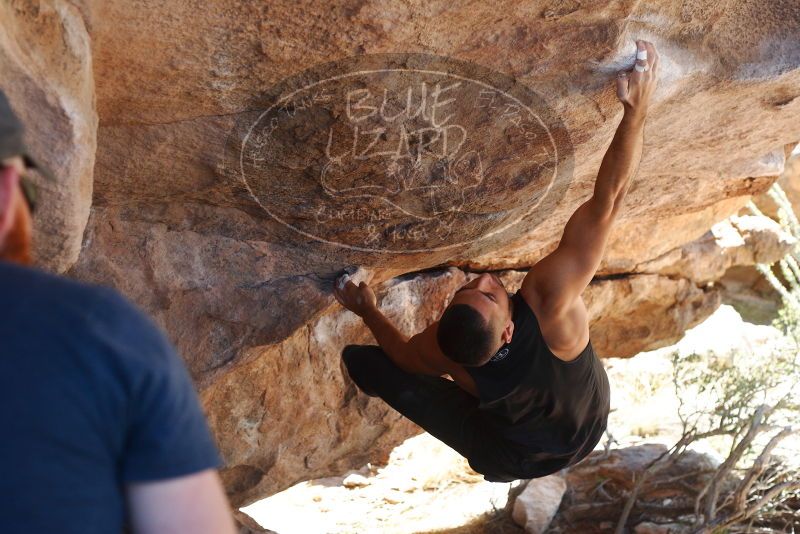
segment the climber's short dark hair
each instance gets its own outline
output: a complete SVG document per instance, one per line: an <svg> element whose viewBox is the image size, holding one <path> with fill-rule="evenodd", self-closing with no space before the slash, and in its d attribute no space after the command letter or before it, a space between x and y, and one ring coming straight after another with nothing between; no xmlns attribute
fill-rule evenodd
<svg viewBox="0 0 800 534"><path fill-rule="evenodd" d="M474 307L464 304L455 304L447 308L440 319L437 330L437 341L442 351L449 359L466 366L478 366L483 364L490 358L494 340L494 334L485 318Z"/></svg>

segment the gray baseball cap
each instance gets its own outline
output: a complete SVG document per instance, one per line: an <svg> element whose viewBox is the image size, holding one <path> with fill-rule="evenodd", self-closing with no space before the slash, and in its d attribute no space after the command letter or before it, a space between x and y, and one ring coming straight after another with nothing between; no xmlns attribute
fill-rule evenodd
<svg viewBox="0 0 800 534"><path fill-rule="evenodd" d="M36 169L42 176L51 181L55 181L55 177L49 169L41 164L31 156L25 145L23 140L24 128L21 122L12 110L9 102L4 92L0 89L0 160L2 160L16 156L21 156L24 160L27 166Z"/></svg>

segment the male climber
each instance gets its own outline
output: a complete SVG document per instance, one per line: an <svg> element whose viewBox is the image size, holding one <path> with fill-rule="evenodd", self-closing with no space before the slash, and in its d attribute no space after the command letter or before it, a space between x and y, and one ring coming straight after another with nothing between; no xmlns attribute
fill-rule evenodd
<svg viewBox="0 0 800 534"><path fill-rule="evenodd" d="M360 316L381 346L349 345L343 351L343 361L353 381L367 395L382 397L389 405L464 456L472 468L490 482L542 477L579 462L595 448L606 428L610 404L609 379L590 341L587 310L581 296L600 264L610 232L640 159L648 104L657 82L659 56L651 42L637 40L637 58L633 69L617 74L616 93L624 108L623 117L598 172L592 196L575 210L566 225L557 249L531 267L517 292L510 296L497 276L485 272L459 288L438 320L410 339L401 334L377 308L375 295L366 283L355 284L343 276L334 289L335 298L345 307Z"/></svg>

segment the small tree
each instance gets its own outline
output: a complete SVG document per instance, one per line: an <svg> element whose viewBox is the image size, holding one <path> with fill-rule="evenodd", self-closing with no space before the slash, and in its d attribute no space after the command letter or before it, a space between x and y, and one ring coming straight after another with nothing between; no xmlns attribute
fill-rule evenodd
<svg viewBox="0 0 800 534"><path fill-rule="evenodd" d="M688 532L709 534L743 532L796 532L800 525L798 510L800 506L800 472L772 454L779 443L800 429L800 291L800 251L796 248L776 265L786 281L785 286L773 272L772 265L760 264L755 266L781 295L782 305L773 325L784 333L785 343L770 354L746 354L736 350L728 356L713 353L681 356L678 351L673 352L673 382L680 405L678 414L682 425L682 436L674 445L649 464L638 477L626 501L617 523L616 534L622 534L640 493L664 483L658 475L679 460L693 443L711 438L731 440L727 458L710 473L703 473L702 483L694 489L694 512L673 520ZM783 190L776 182L768 192L778 205L778 222L800 242L800 225ZM754 214L763 215L751 201L749 207Z"/></svg>

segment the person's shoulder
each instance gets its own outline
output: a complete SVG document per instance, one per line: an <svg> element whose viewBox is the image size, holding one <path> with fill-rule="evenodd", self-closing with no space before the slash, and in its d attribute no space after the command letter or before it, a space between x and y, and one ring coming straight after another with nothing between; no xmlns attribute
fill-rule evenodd
<svg viewBox="0 0 800 534"><path fill-rule="evenodd" d="M511 299L516 302L517 301L522 298L521 288L518 288L517 291L513 292L514 293L509 293Z"/></svg>
<svg viewBox="0 0 800 534"><path fill-rule="evenodd" d="M126 359L150 366L160 366L178 358L174 348L164 332L145 311L114 288L100 285L91 286L93 297L91 305L90 324L94 334L102 339L111 352Z"/></svg>
<svg viewBox="0 0 800 534"><path fill-rule="evenodd" d="M38 267L21 265L0 261L0 294L8 298L16 294L23 294L26 300L33 298L39 300L58 300L63 301L64 297L79 298L91 298L102 288L98 286L46 271Z"/></svg>
<svg viewBox="0 0 800 534"><path fill-rule="evenodd" d="M161 330L142 309L114 288L105 285L81 281L48 272L35 267L22 266L0 262L0 294L6 299L25 303L22 313L36 317L31 319L41 323L42 328L70 328L73 335L81 339L87 346L99 347L103 352L140 359L162 360L171 356L172 348Z"/></svg>
<svg viewBox="0 0 800 534"><path fill-rule="evenodd" d="M110 286L82 281L46 271L37 267L18 265L0 261L0 294L7 296L14 293L24 294L26 300L32 300L37 304L43 304L48 301L59 304L61 309L70 304L84 312L94 311L102 317L108 317L107 313L115 313L137 316L141 314L140 310L119 292Z"/></svg>
<svg viewBox="0 0 800 534"><path fill-rule="evenodd" d="M18 265L0 261L0 296L7 304L6 309L14 312L20 321L35 321L43 328L57 329L62 328L76 329L76 333L88 334L87 330L95 330L112 322L138 317L138 310L113 288L99 284L82 281L46 271L37 267Z"/></svg>
<svg viewBox="0 0 800 534"><path fill-rule="evenodd" d="M520 289L509 295L514 307L514 313L513 318L514 322L529 320L533 314L532 308L525 298L520 287Z"/></svg>

